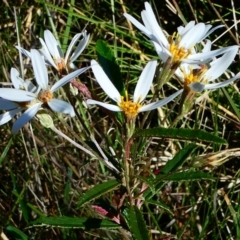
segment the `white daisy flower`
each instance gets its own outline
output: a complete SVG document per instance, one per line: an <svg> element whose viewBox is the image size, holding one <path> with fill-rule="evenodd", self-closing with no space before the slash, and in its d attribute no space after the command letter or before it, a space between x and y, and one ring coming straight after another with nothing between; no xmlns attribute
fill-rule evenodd
<svg viewBox="0 0 240 240"><path fill-rule="evenodd" d="M76 34L73 38L66 52L65 57L57 41L53 35L49 30L45 30L44 33L44 41L41 37L39 39L43 47L39 50L44 57L46 63L54 67L57 71L61 72L65 70L66 71L69 67L72 69L76 69L76 67L73 63L79 56L82 53L86 46L89 40L90 36L90 34L87 35L87 31L84 31L81 33ZM31 56L30 52L18 46L15 47L20 50L23 54L30 58L31 58ZM73 53L71 54L73 48L76 44L80 38L81 37L82 37Z"/></svg>
<svg viewBox="0 0 240 240"><path fill-rule="evenodd" d="M203 50L204 54L195 52L194 45L199 43L203 40L210 34L218 28L222 27L222 25L214 28L210 25L206 25L203 23L197 23L196 25L194 21L189 22L185 27L178 27L178 32L167 38L164 34L162 30L157 21L151 6L148 2L145 2L145 10L142 11L141 14L144 25L139 22L133 17L125 12L124 16L129 20L140 30L148 37L153 44L160 58L165 62L170 58L172 62L176 63L183 61L190 63L198 62L207 59L211 59L216 56L222 54L228 50L226 48L218 50L212 51L211 52L207 44L205 51ZM210 51L206 51L207 48Z"/></svg>
<svg viewBox="0 0 240 240"><path fill-rule="evenodd" d="M87 101L88 104L96 104L108 109L112 111L123 111L128 119L134 119L139 112L143 112L152 110L161 107L169 102L179 95L183 90L180 90L168 97L164 99L150 104L144 105L143 102L147 95L149 91L154 77L157 64L157 61L155 60L150 61L145 67L141 74L135 89L132 102L128 97L121 96L120 94L113 84L109 79L99 64L95 60L91 60L91 65L94 75L99 84L108 96L118 104L116 105L100 102L95 100L89 99Z"/></svg>
<svg viewBox="0 0 240 240"><path fill-rule="evenodd" d="M219 88L224 87L231 83L237 79L240 78L240 74L237 75L230 79L217 83L210 83L212 82L224 73L229 66L232 62L238 50L238 49L237 45L236 47L225 53L224 55L217 59L212 61L210 64L210 68L208 70L205 65L201 66L197 65L190 65L185 63L183 64L176 70L175 75L184 83L184 87L187 91L190 89L196 92L200 92L204 90L216 89Z"/></svg>
<svg viewBox="0 0 240 240"><path fill-rule="evenodd" d="M28 104L28 102L24 103L25 102L20 103L14 102L4 99L0 99L0 110L8 111L0 115L0 125L2 125L8 122L17 114L21 112L24 108L24 106ZM32 92L36 91L36 87L29 81L25 81L21 78L18 76L20 75L16 68L11 68L11 73L10 71L11 79L12 83L15 89L19 89L26 90Z"/></svg>
<svg viewBox="0 0 240 240"><path fill-rule="evenodd" d="M36 91L29 90L29 88L25 89L1 88L0 91L0 97L8 101L12 101L12 107L14 107L14 102L18 105L23 105L22 109L27 109L15 122L12 129L13 134L16 134L19 130L23 126L34 117L43 104L46 104L54 111L70 115L72 118L75 114L73 107L68 103L62 100L54 99L53 93L61 87L79 75L87 70L89 68L83 68L75 71L69 74L58 81L51 87L48 86L48 75L46 67L43 59L40 54L37 50L32 49L30 53L33 67L34 73L38 87ZM11 109L10 102L8 109ZM18 108L15 108L17 112Z"/></svg>

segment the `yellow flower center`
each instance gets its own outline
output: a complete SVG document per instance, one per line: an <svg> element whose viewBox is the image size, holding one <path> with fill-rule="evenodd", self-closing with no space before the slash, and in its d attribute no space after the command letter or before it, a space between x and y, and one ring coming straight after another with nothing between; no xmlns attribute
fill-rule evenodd
<svg viewBox="0 0 240 240"><path fill-rule="evenodd" d="M128 96L127 94L126 99L125 101L123 96L121 96L121 102L118 104L119 106L122 110L128 119L130 120L135 118L139 112L139 110L142 105L138 102L136 103L128 100Z"/></svg>
<svg viewBox="0 0 240 240"><path fill-rule="evenodd" d="M54 61L57 67L59 72L61 73L66 71L66 66L65 62L63 58L53 58Z"/></svg>
<svg viewBox="0 0 240 240"><path fill-rule="evenodd" d="M40 101L44 103L46 103L50 101L53 97L53 96L52 92L48 90L43 90L45 91L41 91L38 95L39 102Z"/></svg>
<svg viewBox="0 0 240 240"><path fill-rule="evenodd" d="M193 74L194 73L189 73L191 74L186 75L184 79L184 85L188 86L192 83L194 82L198 82L199 77L198 76Z"/></svg>
<svg viewBox="0 0 240 240"><path fill-rule="evenodd" d="M205 65L201 65L200 67L202 68L198 69L190 69L190 74L189 72L187 73L186 73L183 68L182 70L184 77L184 87L185 89L189 89L189 86L191 83L198 82L204 83L208 81L207 80L203 78L203 74L206 72L207 68Z"/></svg>
<svg viewBox="0 0 240 240"><path fill-rule="evenodd" d="M174 62L178 62L182 60L183 59L187 58L187 57L191 52L191 50L186 48L182 47L179 46L181 39L181 38L178 34L174 33L173 35L168 38L168 39L170 45L169 50L171 52L172 56L172 61Z"/></svg>

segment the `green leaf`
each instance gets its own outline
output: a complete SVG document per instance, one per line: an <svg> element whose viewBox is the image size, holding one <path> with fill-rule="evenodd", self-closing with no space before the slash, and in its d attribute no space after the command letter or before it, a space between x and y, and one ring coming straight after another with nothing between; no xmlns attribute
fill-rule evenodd
<svg viewBox="0 0 240 240"><path fill-rule="evenodd" d="M30 214L30 210L27 204L27 202L25 198L24 199L25 188L24 188L19 195L17 188L14 188L16 189L11 192L16 196L17 196L17 198L16 202L19 203L20 208L23 216L23 219L27 222L28 222Z"/></svg>
<svg viewBox="0 0 240 240"><path fill-rule="evenodd" d="M230 105L239 119L240 119L240 113L238 108L232 99L231 95L230 97L226 89L222 88L221 89L225 95Z"/></svg>
<svg viewBox="0 0 240 240"><path fill-rule="evenodd" d="M102 40L98 40L96 44L96 49L98 57L99 62L102 67L104 71L112 82L119 92L119 93L123 95L124 93L124 86L121 73L115 57L114 56L112 50L111 50L106 42Z"/></svg>
<svg viewBox="0 0 240 240"><path fill-rule="evenodd" d="M109 229L120 228L121 226L109 220L104 219L90 218L78 218L62 216L63 217L45 217L39 218L31 223L31 227L38 227L49 226L63 228L76 228L95 229L100 229L98 228L104 229L102 228Z"/></svg>
<svg viewBox="0 0 240 240"><path fill-rule="evenodd" d="M146 224L141 211L139 210L137 206L130 206L129 208L124 211L128 225L132 234L136 240L150 240L149 232L147 228Z"/></svg>
<svg viewBox="0 0 240 240"><path fill-rule="evenodd" d="M200 180L204 179L213 180L213 178L210 174L200 171L196 172L180 172L172 174L166 175L167 174L161 175L163 174L158 175L155 180L160 181L158 180L165 181L178 181L195 180Z"/></svg>
<svg viewBox="0 0 240 240"><path fill-rule="evenodd" d="M69 179L68 180L65 186L64 191L64 198L65 202L69 202L70 200L70 192L72 187L71 182ZM71 177L72 177L73 173L71 169L69 167L68 170L68 176Z"/></svg>
<svg viewBox="0 0 240 240"><path fill-rule="evenodd" d="M172 171L176 171L183 163L191 153L197 146L195 144L191 144L189 145L183 149L182 149L176 154L172 160L169 160L163 168L161 172L162 173L166 174L172 172Z"/></svg>
<svg viewBox="0 0 240 240"><path fill-rule="evenodd" d="M158 206L163 209L167 210L169 212L173 215L173 212L171 210L168 206L158 199L158 201L157 201L150 199L145 199L145 205L146 203L151 204L157 206Z"/></svg>
<svg viewBox="0 0 240 240"><path fill-rule="evenodd" d="M63 41L62 48L63 53L65 53L66 50L68 45L69 37L72 24L73 18L72 14L74 10L75 2L75 0L71 0L71 3L70 1L67 17L67 22L65 26L64 37Z"/></svg>
<svg viewBox="0 0 240 240"><path fill-rule="evenodd" d="M45 217L45 214L40 211L37 207L29 203L27 203L27 205L30 209L41 217Z"/></svg>
<svg viewBox="0 0 240 240"><path fill-rule="evenodd" d="M167 128L158 127L156 128L146 129L142 130L138 130L134 133L133 137L152 137L156 136L164 138L168 138L185 140L194 141L201 141L213 143L218 144L227 144L227 141L211 133L201 130L185 129L181 129Z"/></svg>
<svg viewBox="0 0 240 240"><path fill-rule="evenodd" d="M8 142L8 143L2 152L1 156L0 157L0 166L2 163L4 159L5 161L8 151L9 153L9 150L13 141L13 137L11 137Z"/></svg>
<svg viewBox="0 0 240 240"><path fill-rule="evenodd" d="M121 183L116 180L111 180L107 182L105 182L103 183L95 186L88 191L83 195L78 203L78 207L80 207L88 202L93 200L108 192L113 190L121 184Z"/></svg>
<svg viewBox="0 0 240 240"><path fill-rule="evenodd" d="M145 200L146 201L151 200L154 195L159 193L159 192L166 184L166 183L162 181L163 182L154 183L154 189L153 187L148 189L144 192L143 197ZM149 180L152 181L153 181L153 179Z"/></svg>
<svg viewBox="0 0 240 240"><path fill-rule="evenodd" d="M27 240L29 239L27 235L17 228L13 226L9 225L10 226L7 226L6 230L12 235L14 236L14 239L19 240Z"/></svg>
<svg viewBox="0 0 240 240"><path fill-rule="evenodd" d="M140 175L136 176L138 179L140 179L140 180L148 185L148 188L150 188L150 190L154 192L155 191L155 187L154 178L152 177L144 177ZM144 192L146 192L145 190Z"/></svg>

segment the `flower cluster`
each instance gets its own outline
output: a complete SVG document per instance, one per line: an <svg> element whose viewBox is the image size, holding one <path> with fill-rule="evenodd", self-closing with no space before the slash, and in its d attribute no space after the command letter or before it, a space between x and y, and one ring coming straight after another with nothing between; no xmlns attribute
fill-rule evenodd
<svg viewBox="0 0 240 240"><path fill-rule="evenodd" d="M41 50L32 49L28 51L18 46L16 47L29 58L30 56L37 87L30 81L24 81L20 76L19 72L14 68L11 69L11 80L14 88L0 88L0 109L8 111L0 115L0 125L4 124L11 120L16 115L22 113L20 117L14 122L12 129L12 133L15 134L28 122L33 118L40 109L48 107L53 111L65 114L69 114L72 118L76 115L73 106L65 101L54 98L54 93L60 88L77 77L88 69L88 67L77 69L74 66L72 62L79 56L85 47L90 36L85 34L86 32L76 35L69 46L65 59L62 61L62 52L51 32L47 30L44 32L46 43L41 39L40 40L43 46ZM59 72L65 69L64 73L68 73L68 65L76 70L68 74L63 77L50 87L49 84L48 73L46 65L50 64L60 71ZM68 60L71 51L74 45L83 34L83 38L79 43L76 49ZM53 57L51 58L47 49L46 44L51 50ZM60 61L64 63L61 66Z"/></svg>
<svg viewBox="0 0 240 240"><path fill-rule="evenodd" d="M145 1L145 9L141 13L143 24L127 13L123 15L130 21L149 38L163 64L162 68L158 67L158 60L150 60L143 69L134 91L132 100L127 93L121 95L99 64L94 60L91 61L91 68L97 82L105 92L109 98L113 100L116 104L106 103L93 99L87 99L87 105L95 104L115 112L123 112L128 121L134 121L137 115L141 112L149 111L161 107L174 99L181 93L185 100L187 95L191 91L191 96L204 90L220 88L229 84L240 77L239 74L225 81L214 83L212 82L222 75L233 61L238 50L238 46L232 46L215 50L211 50L211 41L206 38L214 31L222 26L213 27L202 23L189 22L185 27L178 27L177 32L170 36L166 36L165 33L158 24L153 11L149 3ZM11 69L11 80L14 88L0 88L0 109L5 111L0 117L0 125L5 124L17 115L20 115L13 125L12 132L15 133L36 115L39 110L47 107L56 112L69 114L72 118L75 114L73 106L62 100L54 98L54 94L58 89L78 76L87 70L88 68L77 69L73 62L78 58L85 48L91 36L85 31L74 36L66 52L65 57L58 42L49 30L44 30L44 39L39 38L42 48L38 50L32 49L29 51L19 46L15 46L20 52L31 59L36 82L36 86L30 81L24 81L20 76L19 72L14 68ZM164 83L169 80L174 74L182 83L182 88L164 99L157 101L158 95L154 95L154 99L145 104L145 100L152 84L156 78L157 87L155 92L159 93L160 89L163 84L158 84L159 79L156 76L164 77ZM51 86L49 84L47 66L53 66L57 71L61 79ZM165 74L156 74L156 71L161 71ZM199 50L199 43L202 43L203 47ZM164 71L169 71L166 75Z"/></svg>
<svg viewBox="0 0 240 240"><path fill-rule="evenodd" d="M150 39L155 48L157 53L163 62L170 61L173 63L187 62L190 63L197 63L207 61L212 58L223 53L228 51L228 48L221 49L213 51L210 51L211 45L211 41L208 40L203 49L201 53L197 52L194 46L204 40L214 31L219 28L224 26L221 25L214 28L210 25L206 25L202 23L195 24L194 20L190 22L184 27L178 27L177 32L170 36L166 37L163 31L157 22L156 18L152 9L149 3L145 1L145 7L146 9L141 12L142 20L144 25L139 22L133 17L125 12L124 16L130 21Z"/></svg>
<svg viewBox="0 0 240 240"><path fill-rule="evenodd" d="M197 92L224 87L239 78L240 78L240 73L227 80L220 82L214 83L214 81L225 72L234 59L239 48L238 46L231 46L215 50L211 50L211 41L205 38L218 28L224 27L222 25L212 28L212 26L201 23L190 22L184 27L180 26L172 36L166 36L163 30L158 24L152 8L148 2L145 2L145 9L141 13L143 24L127 13L123 15L129 20L144 34L149 38L164 66L161 71L165 74L159 74L160 78L157 86L161 87L165 83L174 75L182 82L184 91L182 95L181 103L188 101L187 105L191 106L193 102L193 98ZM203 44L202 50L199 51L199 42ZM168 69L166 74L163 69ZM195 47L197 43L198 47Z"/></svg>

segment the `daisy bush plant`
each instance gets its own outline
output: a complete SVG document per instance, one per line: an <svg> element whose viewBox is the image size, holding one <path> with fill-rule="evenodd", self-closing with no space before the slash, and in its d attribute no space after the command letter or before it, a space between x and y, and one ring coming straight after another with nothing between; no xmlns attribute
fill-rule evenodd
<svg viewBox="0 0 240 240"><path fill-rule="evenodd" d="M17 40L11 32L8 39L14 39L6 55L2 54L2 79L0 87L0 122L2 137L2 153L0 157L0 213L0 239L127 239L145 240L156 239L219 239L240 239L238 215L240 197L235 188L239 185L238 168L229 159L240 156L240 150L234 146L231 137L235 138L234 144L239 143L229 127L239 128L239 94L237 82L240 76L237 58L239 50L238 41L230 30L215 42L215 38L226 30L227 22L222 19L205 21L204 16L195 16L193 21L189 14L184 16L175 0L174 7L169 1L161 12L158 1L137 3L130 7L121 2L121 9L114 3L91 1L87 4L73 1L56 6L54 1L42 1L42 10L36 4L37 13L33 21L33 8L29 9L27 18L21 16L20 9L8 10L8 14L19 11L19 16L14 15L16 26ZM165 13L167 7L173 11L173 20ZM26 23L20 24L21 19L27 19ZM2 49L6 43L3 36ZM71 84L77 88L72 92Z"/></svg>

